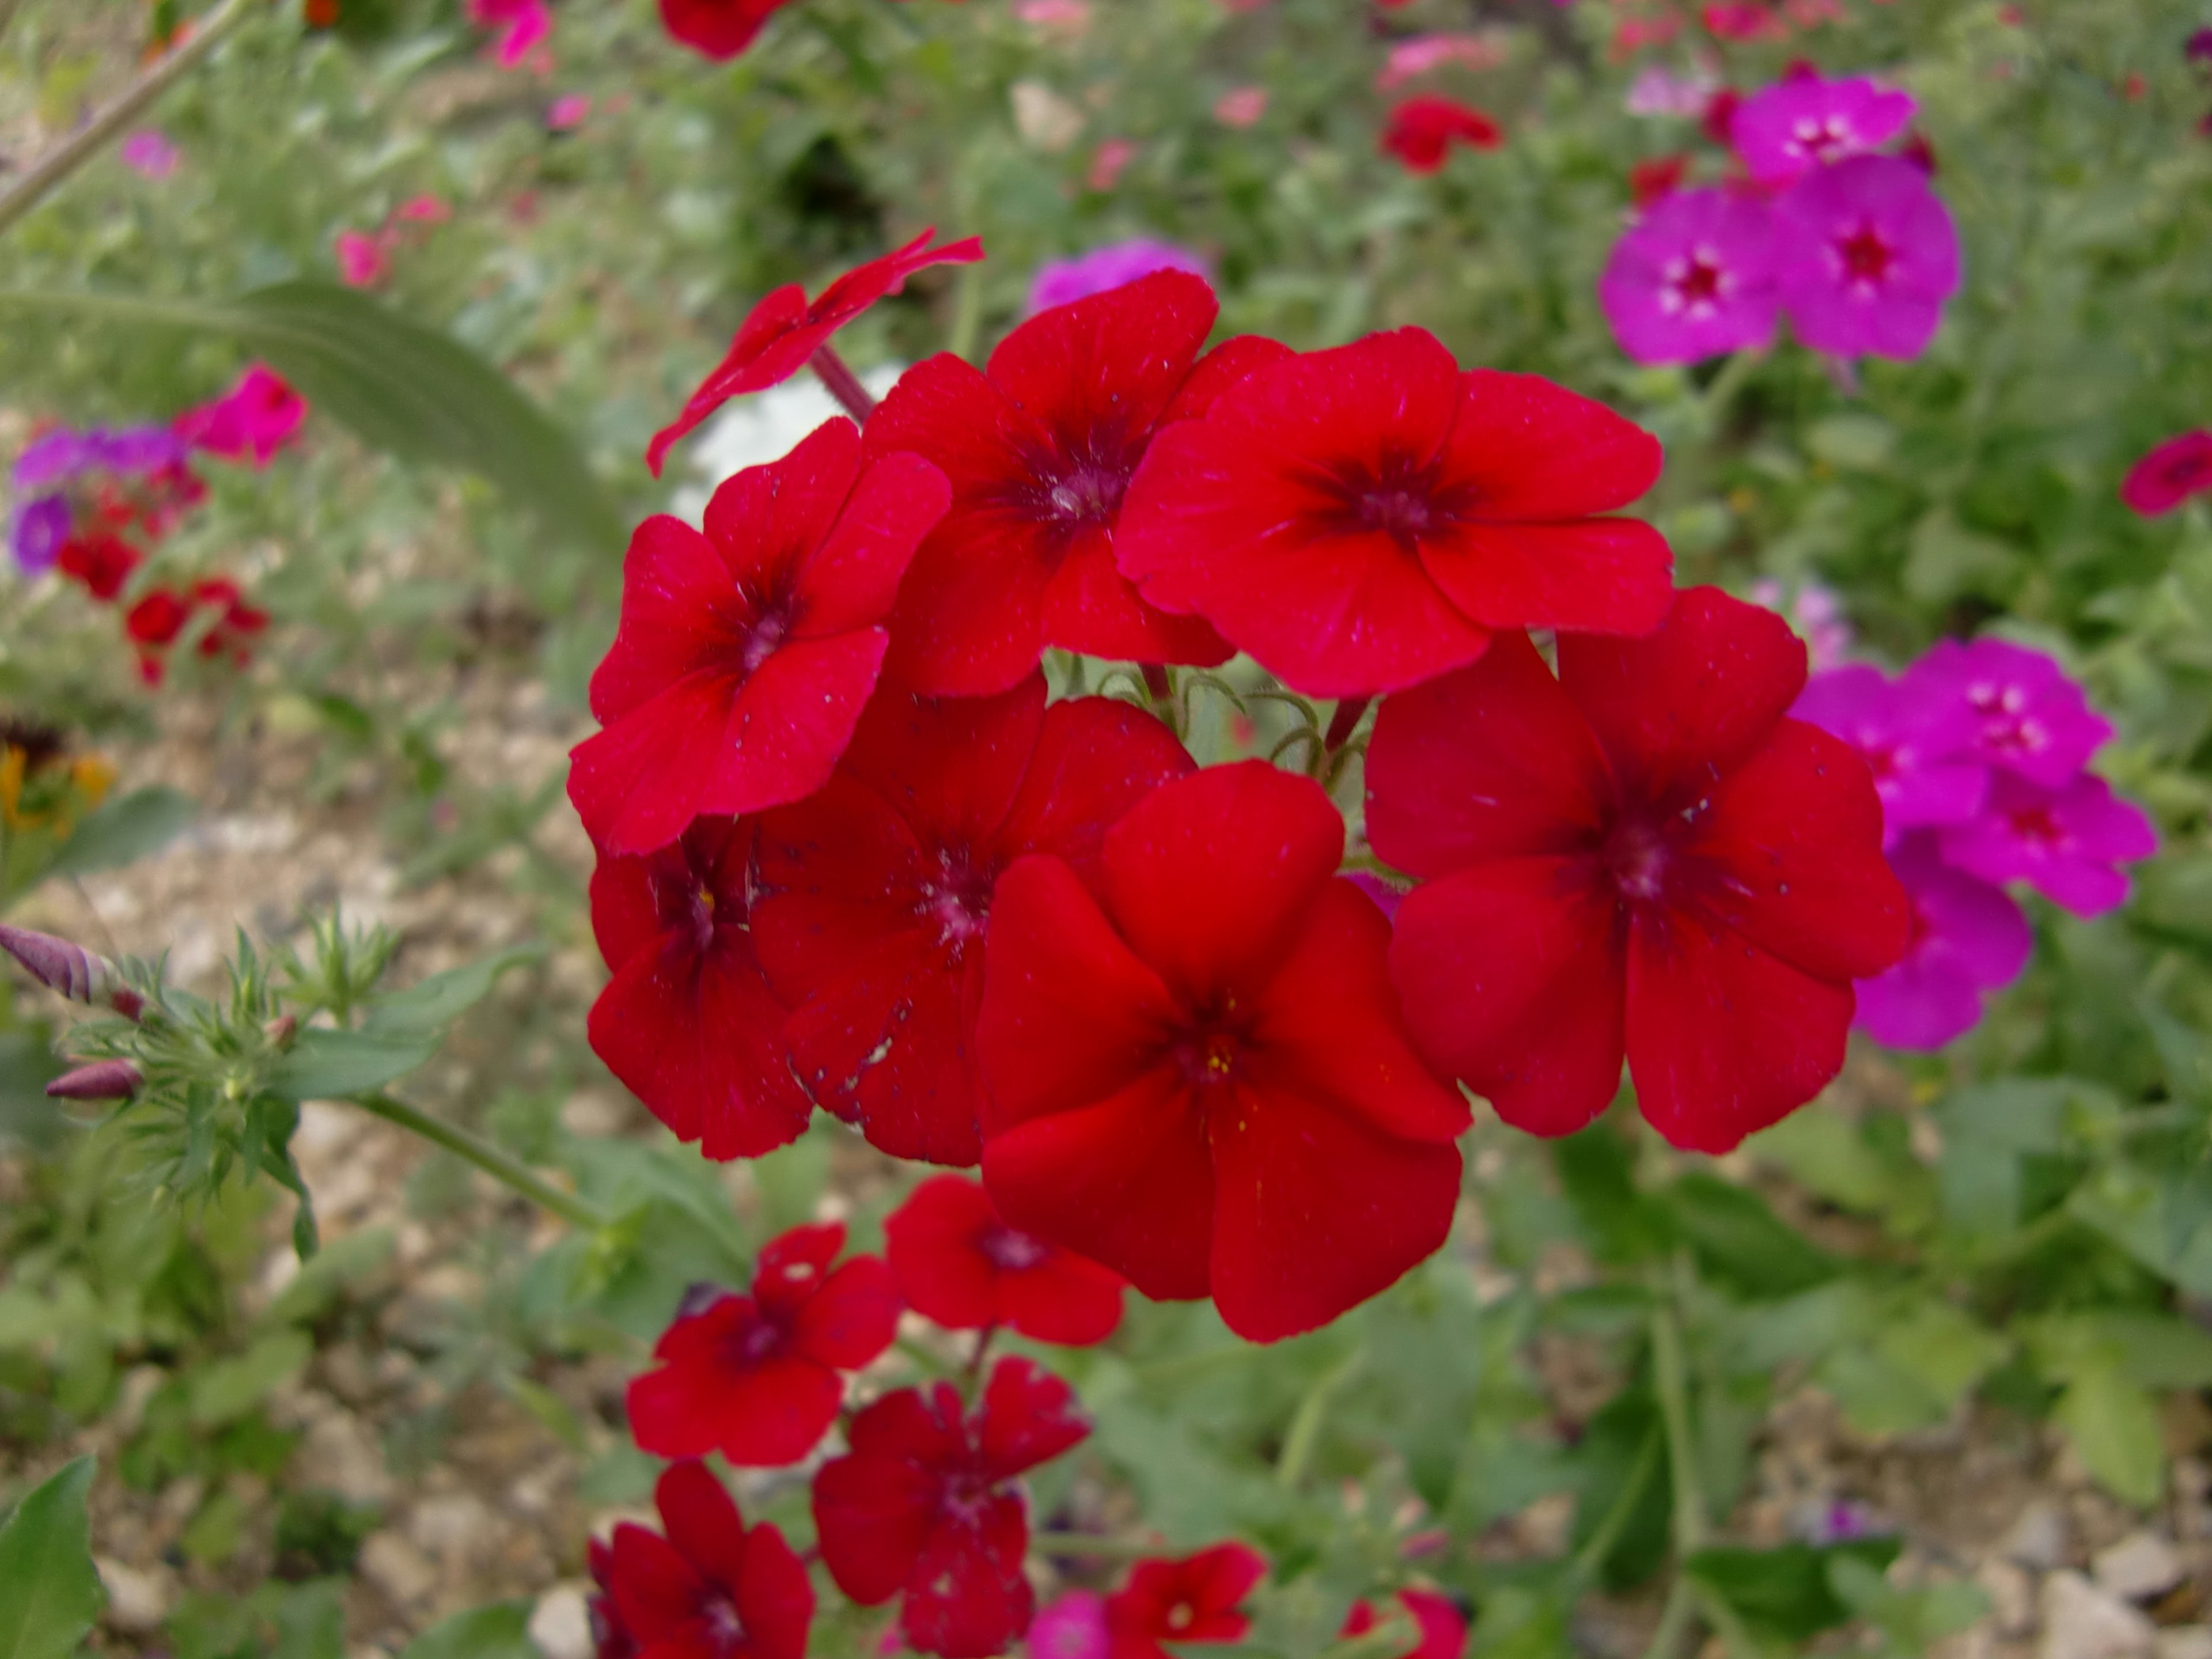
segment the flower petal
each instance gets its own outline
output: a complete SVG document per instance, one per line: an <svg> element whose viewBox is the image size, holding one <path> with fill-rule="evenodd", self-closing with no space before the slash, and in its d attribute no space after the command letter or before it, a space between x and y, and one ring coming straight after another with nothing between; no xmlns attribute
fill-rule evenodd
<svg viewBox="0 0 2212 1659"><path fill-rule="evenodd" d="M901 1304L888 1267L881 1258L864 1255L853 1258L832 1271L799 1309L793 1339L794 1352L839 1370L857 1370L872 1363L888 1348L895 1337Z"/></svg>
<svg viewBox="0 0 2212 1659"><path fill-rule="evenodd" d="M1537 375L1478 368L1460 375L1455 416L1440 456L1445 478L1471 495L1470 513L1485 520L1524 521L1575 519L1624 507L1650 489L1660 476L1663 458L1657 438L1606 406Z"/></svg>
<svg viewBox="0 0 2212 1659"><path fill-rule="evenodd" d="M1672 601L1672 551L1658 532L1638 519L1600 517L1565 522L1459 523L1420 541L1420 565L1441 591L1473 622L1493 629L1540 627L1642 636L1660 625Z"/></svg>
<svg viewBox="0 0 2212 1659"><path fill-rule="evenodd" d="M778 1527L765 1522L752 1528L747 1536L743 1572L736 1585L736 1603L753 1659L805 1659L808 1631L817 1602L806 1569Z"/></svg>

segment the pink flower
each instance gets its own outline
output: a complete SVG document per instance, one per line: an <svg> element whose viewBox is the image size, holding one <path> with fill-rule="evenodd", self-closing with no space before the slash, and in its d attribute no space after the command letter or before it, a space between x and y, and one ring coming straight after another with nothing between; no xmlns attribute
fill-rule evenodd
<svg viewBox="0 0 2212 1659"><path fill-rule="evenodd" d="M1848 358L1868 353L1899 359L1915 358L1925 349L1941 322L1944 301L1960 286L1960 245L1951 216L1917 167L1896 157L1862 154L1814 171L1792 186L1776 208L1775 231L1782 302L1801 341L1815 350Z"/></svg>
<svg viewBox="0 0 2212 1659"><path fill-rule="evenodd" d="M1903 884L1911 908L1911 932L1905 956L1894 968L1856 984L1856 1025L1892 1048L1933 1052L1971 1029L1982 1018L1982 995L2018 977L2033 948L2033 933L2022 911L2002 890L1944 864L1932 832L1911 834L1889 854L1890 865Z"/></svg>
<svg viewBox="0 0 2212 1659"><path fill-rule="evenodd" d="M1948 862L1990 883L2026 880L2057 904L2083 916L2095 916L2118 907L2127 898L2128 881L2117 865L2150 857L2157 849L2156 832L2142 811L2116 797L2101 777L2084 772L2058 789L2045 788L2014 773L1994 773L1986 810L1973 821L1941 832L1941 854Z"/></svg>
<svg viewBox="0 0 2212 1659"><path fill-rule="evenodd" d="M1740 157L1755 180L1771 186L1790 185L1816 167L1871 150L1904 131L1918 107L1909 93L1885 88L1866 76L1828 81L1816 72L1790 76L1744 100L1735 113L1729 135Z"/></svg>
<svg viewBox="0 0 2212 1659"><path fill-rule="evenodd" d="M1237 129L1250 128L1264 117L1268 103L1268 94L1264 88L1255 85L1236 88L1223 94L1213 105L1212 112L1216 119L1224 125Z"/></svg>
<svg viewBox="0 0 2212 1659"><path fill-rule="evenodd" d="M450 206L436 195L424 193L412 197L395 209L391 216L392 221L413 223L436 224L448 222L453 216Z"/></svg>
<svg viewBox="0 0 2212 1659"><path fill-rule="evenodd" d="M2112 732L2111 725L2090 708L2084 693L2052 657L1994 638L1968 641L1942 641L1912 665L1900 679L1899 689L1909 704L1928 706L1948 703L1963 707L1972 719L1963 752L1983 763L2007 769L2048 788L2066 786Z"/></svg>
<svg viewBox="0 0 2212 1659"><path fill-rule="evenodd" d="M468 0L467 15L471 21L483 27L503 31L488 50L501 67L511 69L527 64L539 73L550 72L550 53L543 47L551 27L551 17L544 0Z"/></svg>
<svg viewBox="0 0 2212 1659"><path fill-rule="evenodd" d="M1087 33L1091 23L1091 10L1086 0L1018 0L1013 8L1015 16L1042 34L1071 40L1079 39Z"/></svg>
<svg viewBox="0 0 2212 1659"><path fill-rule="evenodd" d="M1915 826L1963 823L1980 811L1987 789L1987 766L1972 750L1978 730L1976 716L1964 699L1888 681L1877 667L1850 663L1812 678L1791 710L1792 716L1820 727L1850 744L1867 761L1883 806L1885 830L1892 836Z"/></svg>
<svg viewBox="0 0 2212 1659"><path fill-rule="evenodd" d="M556 99L547 109L544 122L550 131L559 132L573 131L588 118L593 102L587 94L568 94Z"/></svg>
<svg viewBox="0 0 2212 1659"><path fill-rule="evenodd" d="M387 246L380 234L346 230L336 237L335 250L342 282L349 286L364 289L379 285L389 273L389 257Z"/></svg>
<svg viewBox="0 0 2212 1659"><path fill-rule="evenodd" d="M1663 66L1654 64L1641 71L1631 86L1625 106L1629 113L1647 116L1668 115L1693 118L1702 115L1718 84L1711 75L1702 70L1687 76L1678 76Z"/></svg>
<svg viewBox="0 0 2212 1659"><path fill-rule="evenodd" d="M1025 312L1028 315L1121 287L1157 271L1169 270L1186 271L1202 277L1210 276L1206 260L1191 251L1147 237L1108 245L1069 259L1048 261L1036 271L1030 287Z"/></svg>
<svg viewBox="0 0 2212 1659"><path fill-rule="evenodd" d="M1389 91L1424 74L1453 64L1474 71L1496 67L1504 60L1504 46L1495 38L1487 34L1439 33L1410 37L1392 44L1384 68L1376 75L1375 84L1379 90Z"/></svg>
<svg viewBox="0 0 2212 1659"><path fill-rule="evenodd" d="M1703 9L1702 20L1705 29L1717 39L1741 40L1787 38L1787 26L1763 5L1753 3L1709 3Z"/></svg>
<svg viewBox="0 0 2212 1659"><path fill-rule="evenodd" d="M2120 489L2121 499L2131 510L2147 518L2171 512L2190 496L2212 489L2212 430L2200 428L2179 434L2154 447L2131 468Z"/></svg>
<svg viewBox="0 0 2212 1659"><path fill-rule="evenodd" d="M1127 165L1139 154L1140 146L1133 141L1120 137L1109 139L1099 144L1091 159L1085 178L1085 187L1093 191L1104 192L1113 190Z"/></svg>
<svg viewBox="0 0 2212 1659"><path fill-rule="evenodd" d="M233 460L250 460L257 468L266 465L276 451L293 440L308 412L306 401L280 376L264 364L252 364L230 390L216 400L184 411L172 425L177 437L197 450Z"/></svg>
<svg viewBox="0 0 2212 1659"><path fill-rule="evenodd" d="M1078 1589L1067 1591L1035 1616L1025 1639L1028 1659L1107 1659L1109 1645L1103 1597L1095 1591Z"/></svg>
<svg viewBox="0 0 2212 1659"><path fill-rule="evenodd" d="M1600 303L1624 350L1637 362L1650 364L1688 362L1771 342L1778 309L1771 215L1763 203L1715 188L1673 192L1657 202L1617 243L1599 284Z"/></svg>
<svg viewBox="0 0 2212 1659"><path fill-rule="evenodd" d="M141 129L127 137L118 149L118 157L125 165L149 179L162 180L173 175L179 163L179 153L174 145L157 129Z"/></svg>
<svg viewBox="0 0 2212 1659"><path fill-rule="evenodd" d="M1751 585L1748 596L1756 603L1783 614L1807 644L1809 666L1816 675L1840 665L1853 641L1853 630L1834 592L1815 581L1803 581L1786 601L1781 583L1763 578Z"/></svg>

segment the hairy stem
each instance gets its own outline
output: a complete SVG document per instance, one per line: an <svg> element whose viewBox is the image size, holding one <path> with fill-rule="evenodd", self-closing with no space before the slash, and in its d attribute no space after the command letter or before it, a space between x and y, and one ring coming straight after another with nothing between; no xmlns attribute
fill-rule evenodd
<svg viewBox="0 0 2212 1659"><path fill-rule="evenodd" d="M878 401L830 345L825 342L810 356L809 366L820 381L857 423L864 423L878 405Z"/></svg>
<svg viewBox="0 0 2212 1659"><path fill-rule="evenodd" d="M1337 703L1326 732L1324 741L1325 749L1332 753L1341 749L1349 741L1371 702L1370 697L1361 696L1344 699Z"/></svg>
<svg viewBox="0 0 2212 1659"><path fill-rule="evenodd" d="M555 1185L491 1142L380 1092L353 1097L354 1103L372 1114L403 1127L455 1154L543 1207L581 1229L595 1231L609 1224L611 1218L583 1199Z"/></svg>
<svg viewBox="0 0 2212 1659"><path fill-rule="evenodd" d="M249 15L257 0L222 0L214 11L198 21L188 40L147 68L115 100L38 161L0 199L0 232L4 232L133 122L174 82L204 59Z"/></svg>

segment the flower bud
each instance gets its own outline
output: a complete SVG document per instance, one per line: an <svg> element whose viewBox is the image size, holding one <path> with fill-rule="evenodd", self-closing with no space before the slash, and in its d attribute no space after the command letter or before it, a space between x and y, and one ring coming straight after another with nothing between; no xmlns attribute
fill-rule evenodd
<svg viewBox="0 0 2212 1659"><path fill-rule="evenodd" d="M263 1036L270 1046L281 1053L289 1050L294 1042L298 1027L297 1016L288 1012L266 1023L263 1028Z"/></svg>
<svg viewBox="0 0 2212 1659"><path fill-rule="evenodd" d="M120 1100L131 1098L143 1082L143 1074L135 1064L124 1059L108 1059L82 1065L48 1083L45 1093L52 1097L81 1100Z"/></svg>
<svg viewBox="0 0 2212 1659"><path fill-rule="evenodd" d="M118 969L104 958L67 940L35 931L0 924L0 945L39 981L72 1000L95 1005L104 1000L118 1012L135 1020L143 1009L143 999L123 983Z"/></svg>

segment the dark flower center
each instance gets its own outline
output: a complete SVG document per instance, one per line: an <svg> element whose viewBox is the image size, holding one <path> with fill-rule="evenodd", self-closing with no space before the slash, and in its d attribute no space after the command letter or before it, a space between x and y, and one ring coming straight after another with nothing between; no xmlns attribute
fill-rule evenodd
<svg viewBox="0 0 2212 1659"><path fill-rule="evenodd" d="M2038 805L2009 810L2005 816L2014 832L2024 840L2037 843L2048 849L2057 849L2066 839L2065 832L2047 806Z"/></svg>
<svg viewBox="0 0 2212 1659"><path fill-rule="evenodd" d="M959 953L969 940L981 935L986 927L997 873L995 863L979 860L967 848L939 848L937 856L939 869L935 876L923 881L920 913L938 929L939 942Z"/></svg>
<svg viewBox="0 0 2212 1659"><path fill-rule="evenodd" d="M1792 136L1793 144L1799 153L1815 160L1826 160L1832 151L1848 145L1855 135L1839 115L1823 118L1807 118L1796 123Z"/></svg>
<svg viewBox="0 0 2212 1659"><path fill-rule="evenodd" d="M1240 1072L1249 1039L1249 1020L1234 1007L1233 998L1224 1006L1202 1010L1191 1018L1173 1045L1173 1053L1190 1085L1203 1091L1233 1082Z"/></svg>
<svg viewBox="0 0 2212 1659"><path fill-rule="evenodd" d="M1364 527L1389 535L1410 550L1431 526L1435 514L1429 499L1412 489L1398 487L1374 489L1358 495L1353 504L1353 513Z"/></svg>
<svg viewBox="0 0 2212 1659"><path fill-rule="evenodd" d="M1856 283L1878 284L1886 279L1895 260L1896 250L1869 222L1837 241L1835 248L1846 277Z"/></svg>
<svg viewBox="0 0 2212 1659"><path fill-rule="evenodd" d="M976 1247L983 1255L1001 1271L1013 1272L1027 1270L1041 1264L1049 1254L1049 1247L1034 1237L998 1223L983 1231L976 1239Z"/></svg>
<svg viewBox="0 0 2212 1659"><path fill-rule="evenodd" d="M1605 837L1599 852L1600 862L1621 897L1633 903L1659 901L1666 891L1673 858L1668 838L1657 823L1647 817L1631 813L1617 821Z"/></svg>
<svg viewBox="0 0 2212 1659"><path fill-rule="evenodd" d="M2046 727L2029 712L2029 698L2021 687L2012 684L1998 685L1984 683L1969 687L1968 702L1984 720L1983 737L1987 745L2001 752L2016 754L2038 752L2050 746L2050 735Z"/></svg>
<svg viewBox="0 0 2212 1659"><path fill-rule="evenodd" d="M2212 483L2212 451L2179 454L2160 471L2161 480L2170 488L2185 490L2192 490Z"/></svg>
<svg viewBox="0 0 2212 1659"><path fill-rule="evenodd" d="M726 1354L737 1369L750 1369L781 1352L787 1344L788 1334L775 1322L758 1311L730 1334Z"/></svg>
<svg viewBox="0 0 2212 1659"><path fill-rule="evenodd" d="M793 620L788 605L781 603L764 607L748 629L743 640L740 656L742 671L747 677L754 673L782 643L789 633Z"/></svg>
<svg viewBox="0 0 2212 1659"><path fill-rule="evenodd" d="M718 1589L708 1591L699 1607L698 1620L711 1650L718 1655L733 1655L741 1651L746 1644L747 1633L743 1620L731 1595Z"/></svg>
<svg viewBox="0 0 2212 1659"><path fill-rule="evenodd" d="M1079 465L1051 484L1044 496L1045 516L1072 527L1101 525L1109 521L1117 511L1129 480L1131 471L1121 467L1094 463Z"/></svg>

